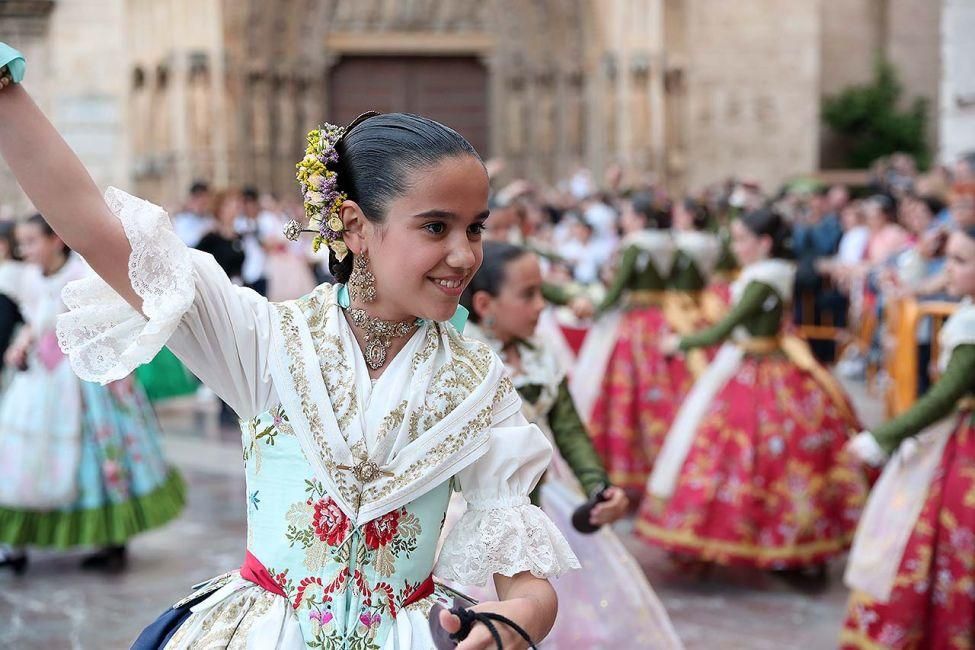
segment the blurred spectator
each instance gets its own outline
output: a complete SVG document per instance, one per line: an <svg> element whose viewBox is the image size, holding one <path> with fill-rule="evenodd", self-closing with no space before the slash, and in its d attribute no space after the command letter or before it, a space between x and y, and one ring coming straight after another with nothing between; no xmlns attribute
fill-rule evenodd
<svg viewBox="0 0 975 650"><path fill-rule="evenodd" d="M236 221L235 227L242 240L245 258L241 274L244 285L267 297L267 275L266 271L267 259L265 240L271 236L279 221L271 212L261 209L260 196L256 188L249 186L241 191L241 214Z"/></svg>
<svg viewBox="0 0 975 650"><path fill-rule="evenodd" d="M208 184L202 181L196 181L191 186L182 211L178 212L173 218L173 226L176 233L187 246L194 247L199 243L203 236L213 228L213 221L211 209L211 202L212 198Z"/></svg>
<svg viewBox="0 0 975 650"><path fill-rule="evenodd" d="M950 226L962 228L975 225L975 180L968 182L959 182L954 184L951 191L949 209L949 217L948 222Z"/></svg>
<svg viewBox="0 0 975 650"><path fill-rule="evenodd" d="M838 215L830 212L829 191L824 188L812 193L793 230L794 245L797 261L796 288L796 299L793 304L796 322L816 325L829 324L838 327L845 327L847 312L849 306L847 298L824 278L817 269L819 261L836 255L843 234ZM835 356L835 341L817 340L810 344L819 361L832 362Z"/></svg>
<svg viewBox="0 0 975 650"><path fill-rule="evenodd" d="M576 281L583 284L590 284L599 280L601 267L607 262L612 251L611 246L607 246L606 242L596 239L594 235L594 229L592 225L580 219L575 219L571 229L572 235L571 239L560 248L559 252L566 261L573 265L574 270L573 275Z"/></svg>
<svg viewBox="0 0 975 650"><path fill-rule="evenodd" d="M236 230L236 221L240 211L241 204L239 196L235 191L225 190L216 194L213 205L215 220L212 230L201 238L196 246L199 250L212 254L218 264L235 284L242 285L242 271L245 260L243 240Z"/></svg>
<svg viewBox="0 0 975 650"><path fill-rule="evenodd" d="M879 194L871 197L865 203L866 223L870 231L870 236L867 248L867 262L871 265L881 265L907 246L909 240L907 231L897 222L897 203L891 196Z"/></svg>

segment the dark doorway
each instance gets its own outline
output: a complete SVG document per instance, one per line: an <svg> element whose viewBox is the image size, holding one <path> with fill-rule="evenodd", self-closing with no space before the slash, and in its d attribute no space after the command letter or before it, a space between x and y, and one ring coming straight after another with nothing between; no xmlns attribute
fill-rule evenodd
<svg viewBox="0 0 975 650"><path fill-rule="evenodd" d="M439 121L453 128L465 136L483 157L489 156L487 72L484 66L476 57L345 56L331 69L329 77L329 108L327 120L337 124L346 124L363 112L369 110L416 113Z"/></svg>

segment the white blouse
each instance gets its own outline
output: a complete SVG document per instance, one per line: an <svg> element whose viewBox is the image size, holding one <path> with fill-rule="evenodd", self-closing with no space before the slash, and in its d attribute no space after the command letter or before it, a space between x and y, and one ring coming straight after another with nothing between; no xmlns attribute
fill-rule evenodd
<svg viewBox="0 0 975 650"><path fill-rule="evenodd" d="M442 323L425 323L373 384L345 317L326 319L342 342L334 354L346 360L355 390L354 413L342 413L342 396L326 388L330 378L325 355L309 362L312 409L324 413L325 432L306 430L303 442L305 454L336 501L358 525L415 499L453 475L470 507L446 540L435 571L439 576L466 584L482 584L496 573L508 575L527 570L539 577L554 577L579 565L564 537L544 514L527 497L547 467L553 450L543 434L520 413L516 397L500 400L497 395L488 426L464 433L459 425L482 421L452 412L414 441L402 431L377 433L386 415L403 402L421 414L431 412L430 373L418 380L417 356L425 345L440 339L436 362L441 370L452 361L451 351L478 346ZM173 231L167 214L159 207L111 187L106 194L107 203L123 225L132 248L128 272L133 289L144 301L141 315L96 275L73 283L64 290L64 301L70 311L59 317L57 337L81 379L106 383L125 376L166 346L245 421L283 403L293 421L301 422L296 392L283 368L281 322L297 309L288 303L273 304L249 289L233 285L211 255L186 248ZM353 507L335 476L336 463L355 463L354 450L363 450L389 475L401 476L419 454L435 454L451 440L464 435L458 451L425 465L427 471L410 480L390 479L390 489L358 486L360 504ZM337 416L356 419L360 426L330 426ZM493 394L505 385L500 381L485 381ZM330 333L315 333L317 343ZM325 307L339 310L332 300Z"/></svg>

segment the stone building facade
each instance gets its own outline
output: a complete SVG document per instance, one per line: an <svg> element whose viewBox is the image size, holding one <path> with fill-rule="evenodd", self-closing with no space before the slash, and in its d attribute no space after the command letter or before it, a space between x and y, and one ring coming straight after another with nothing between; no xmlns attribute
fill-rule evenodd
<svg viewBox="0 0 975 650"><path fill-rule="evenodd" d="M823 148L818 109L823 95L870 78L875 57L884 53L901 69L909 93L929 97L937 111L940 91L940 2L925 0L413 0L13 0L0 4L0 37L25 49L31 62L30 89L89 165L100 185L115 183L158 201L177 199L193 179L204 178L219 186L250 184L279 193L294 192L293 165L302 152L304 132L325 119L342 124L366 109L419 111L457 127L487 157L505 158L507 174L547 180L561 179L580 164L591 167L598 176L609 164L620 163L631 180L651 175L676 190L699 187L734 173L773 183L818 169ZM0 203L18 202L18 193L8 175L0 177Z"/></svg>

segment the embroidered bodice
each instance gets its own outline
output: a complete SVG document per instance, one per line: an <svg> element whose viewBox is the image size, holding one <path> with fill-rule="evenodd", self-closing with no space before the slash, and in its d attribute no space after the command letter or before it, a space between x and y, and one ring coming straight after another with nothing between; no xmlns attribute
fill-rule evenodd
<svg viewBox="0 0 975 650"><path fill-rule="evenodd" d="M521 369L506 366L513 383L522 399L522 412L529 421L539 426L551 441L564 464L587 495L610 484L609 478L571 396L565 374L552 350L538 337L517 343ZM485 342L498 354L502 354L502 343L477 325L468 324L467 335ZM540 496L537 489L532 495L533 502L538 504Z"/></svg>
<svg viewBox="0 0 975 650"><path fill-rule="evenodd" d="M340 509L309 465L283 408L278 407L242 424L246 476L248 552L264 566L295 612L308 647L340 647L343 642L359 648L380 648L398 612L408 606L426 616L430 602L416 596L430 596L423 586L433 571L437 543L450 495L450 480L446 480L417 499L358 526Z"/></svg>
<svg viewBox="0 0 975 650"><path fill-rule="evenodd" d="M668 231L652 230L645 230L627 236L621 243L622 256L612 284L607 290L606 296L599 307L599 311L604 311L614 306L622 296L624 291L659 291L664 290L674 262L675 250L673 239Z"/></svg>

